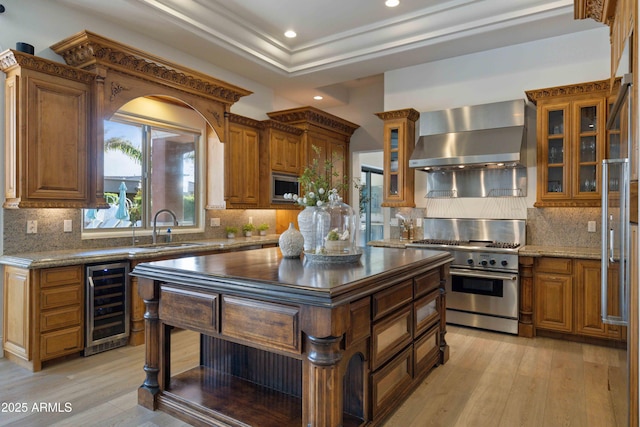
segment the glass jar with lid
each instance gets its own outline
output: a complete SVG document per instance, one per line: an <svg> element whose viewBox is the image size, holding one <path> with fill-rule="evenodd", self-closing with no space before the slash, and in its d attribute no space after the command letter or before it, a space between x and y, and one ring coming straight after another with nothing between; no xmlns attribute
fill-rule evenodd
<svg viewBox="0 0 640 427"><path fill-rule="evenodd" d="M357 216L353 208L347 204L343 203L341 198L334 189L329 196L329 202L319 207L316 213L316 222L315 247L314 254L339 255L347 255L356 253L356 248L355 244L356 238Z"/></svg>

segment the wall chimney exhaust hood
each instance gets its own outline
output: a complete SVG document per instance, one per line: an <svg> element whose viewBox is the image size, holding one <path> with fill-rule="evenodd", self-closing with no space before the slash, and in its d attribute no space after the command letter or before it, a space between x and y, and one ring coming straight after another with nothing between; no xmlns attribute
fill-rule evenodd
<svg viewBox="0 0 640 427"><path fill-rule="evenodd" d="M410 167L423 169L427 171L472 167L476 168L507 167L524 167L526 162L525 100L521 99L424 113L420 117L420 136L409 162Z"/></svg>

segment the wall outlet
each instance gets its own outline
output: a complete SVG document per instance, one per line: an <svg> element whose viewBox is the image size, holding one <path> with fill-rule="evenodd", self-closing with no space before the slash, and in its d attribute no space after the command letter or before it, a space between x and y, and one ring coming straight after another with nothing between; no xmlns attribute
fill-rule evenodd
<svg viewBox="0 0 640 427"><path fill-rule="evenodd" d="M596 221L588 221L588 232L596 232Z"/></svg>
<svg viewBox="0 0 640 427"><path fill-rule="evenodd" d="M37 232L37 221L35 220L28 220L27 223L27 234L36 234Z"/></svg>
<svg viewBox="0 0 640 427"><path fill-rule="evenodd" d="M219 227L221 225L220 222L220 218L210 218L210 226L213 227Z"/></svg>
<svg viewBox="0 0 640 427"><path fill-rule="evenodd" d="M66 232L72 232L72 220L70 219L68 219L63 221L63 231Z"/></svg>
<svg viewBox="0 0 640 427"><path fill-rule="evenodd" d="M415 223L416 227L422 227L422 218L416 218Z"/></svg>
<svg viewBox="0 0 640 427"><path fill-rule="evenodd" d="M249 224L253 224L253 217L249 216L251 217L248 217L248 222Z"/></svg>

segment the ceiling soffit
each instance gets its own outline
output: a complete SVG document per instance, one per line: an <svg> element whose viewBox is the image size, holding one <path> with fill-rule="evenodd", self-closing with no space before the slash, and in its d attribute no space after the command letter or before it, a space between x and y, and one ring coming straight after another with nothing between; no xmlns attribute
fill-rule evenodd
<svg viewBox="0 0 640 427"><path fill-rule="evenodd" d="M266 65L285 75L296 76L383 56L394 54L444 42L469 37L498 29L529 23L562 15L573 15L573 0L545 1L491 1L453 0L392 18L327 36L296 46L290 46L280 41L276 35L268 34L262 29L237 15L217 2L185 2L178 0L137 0L163 14L174 23L214 43L231 50L262 65Z"/></svg>

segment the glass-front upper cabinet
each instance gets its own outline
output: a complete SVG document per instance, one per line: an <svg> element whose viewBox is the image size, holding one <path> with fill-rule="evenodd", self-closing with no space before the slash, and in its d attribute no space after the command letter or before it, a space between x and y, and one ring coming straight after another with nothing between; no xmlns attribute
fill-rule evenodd
<svg viewBox="0 0 640 427"><path fill-rule="evenodd" d="M598 163L603 158L599 154L603 140L603 128L600 117L605 113L603 101L599 101L586 101L583 103L576 103L575 107L578 119L577 140L579 144L577 148L577 166L578 172L577 181L574 181L574 194L591 193L600 193L599 165Z"/></svg>
<svg viewBox="0 0 640 427"><path fill-rule="evenodd" d="M567 86L535 90L526 92L528 99L537 104L537 170L538 174L536 207L553 206L599 206L601 202L601 168L600 164L605 155L606 136L613 137L605 131L607 99L611 94L608 80L604 80Z"/></svg>
<svg viewBox="0 0 640 427"><path fill-rule="evenodd" d="M396 207L415 207L414 198L414 171L408 165L415 143L415 122L419 117L419 113L413 109L405 109L379 113L375 114L384 121L384 150L383 173L383 201L381 206Z"/></svg>

